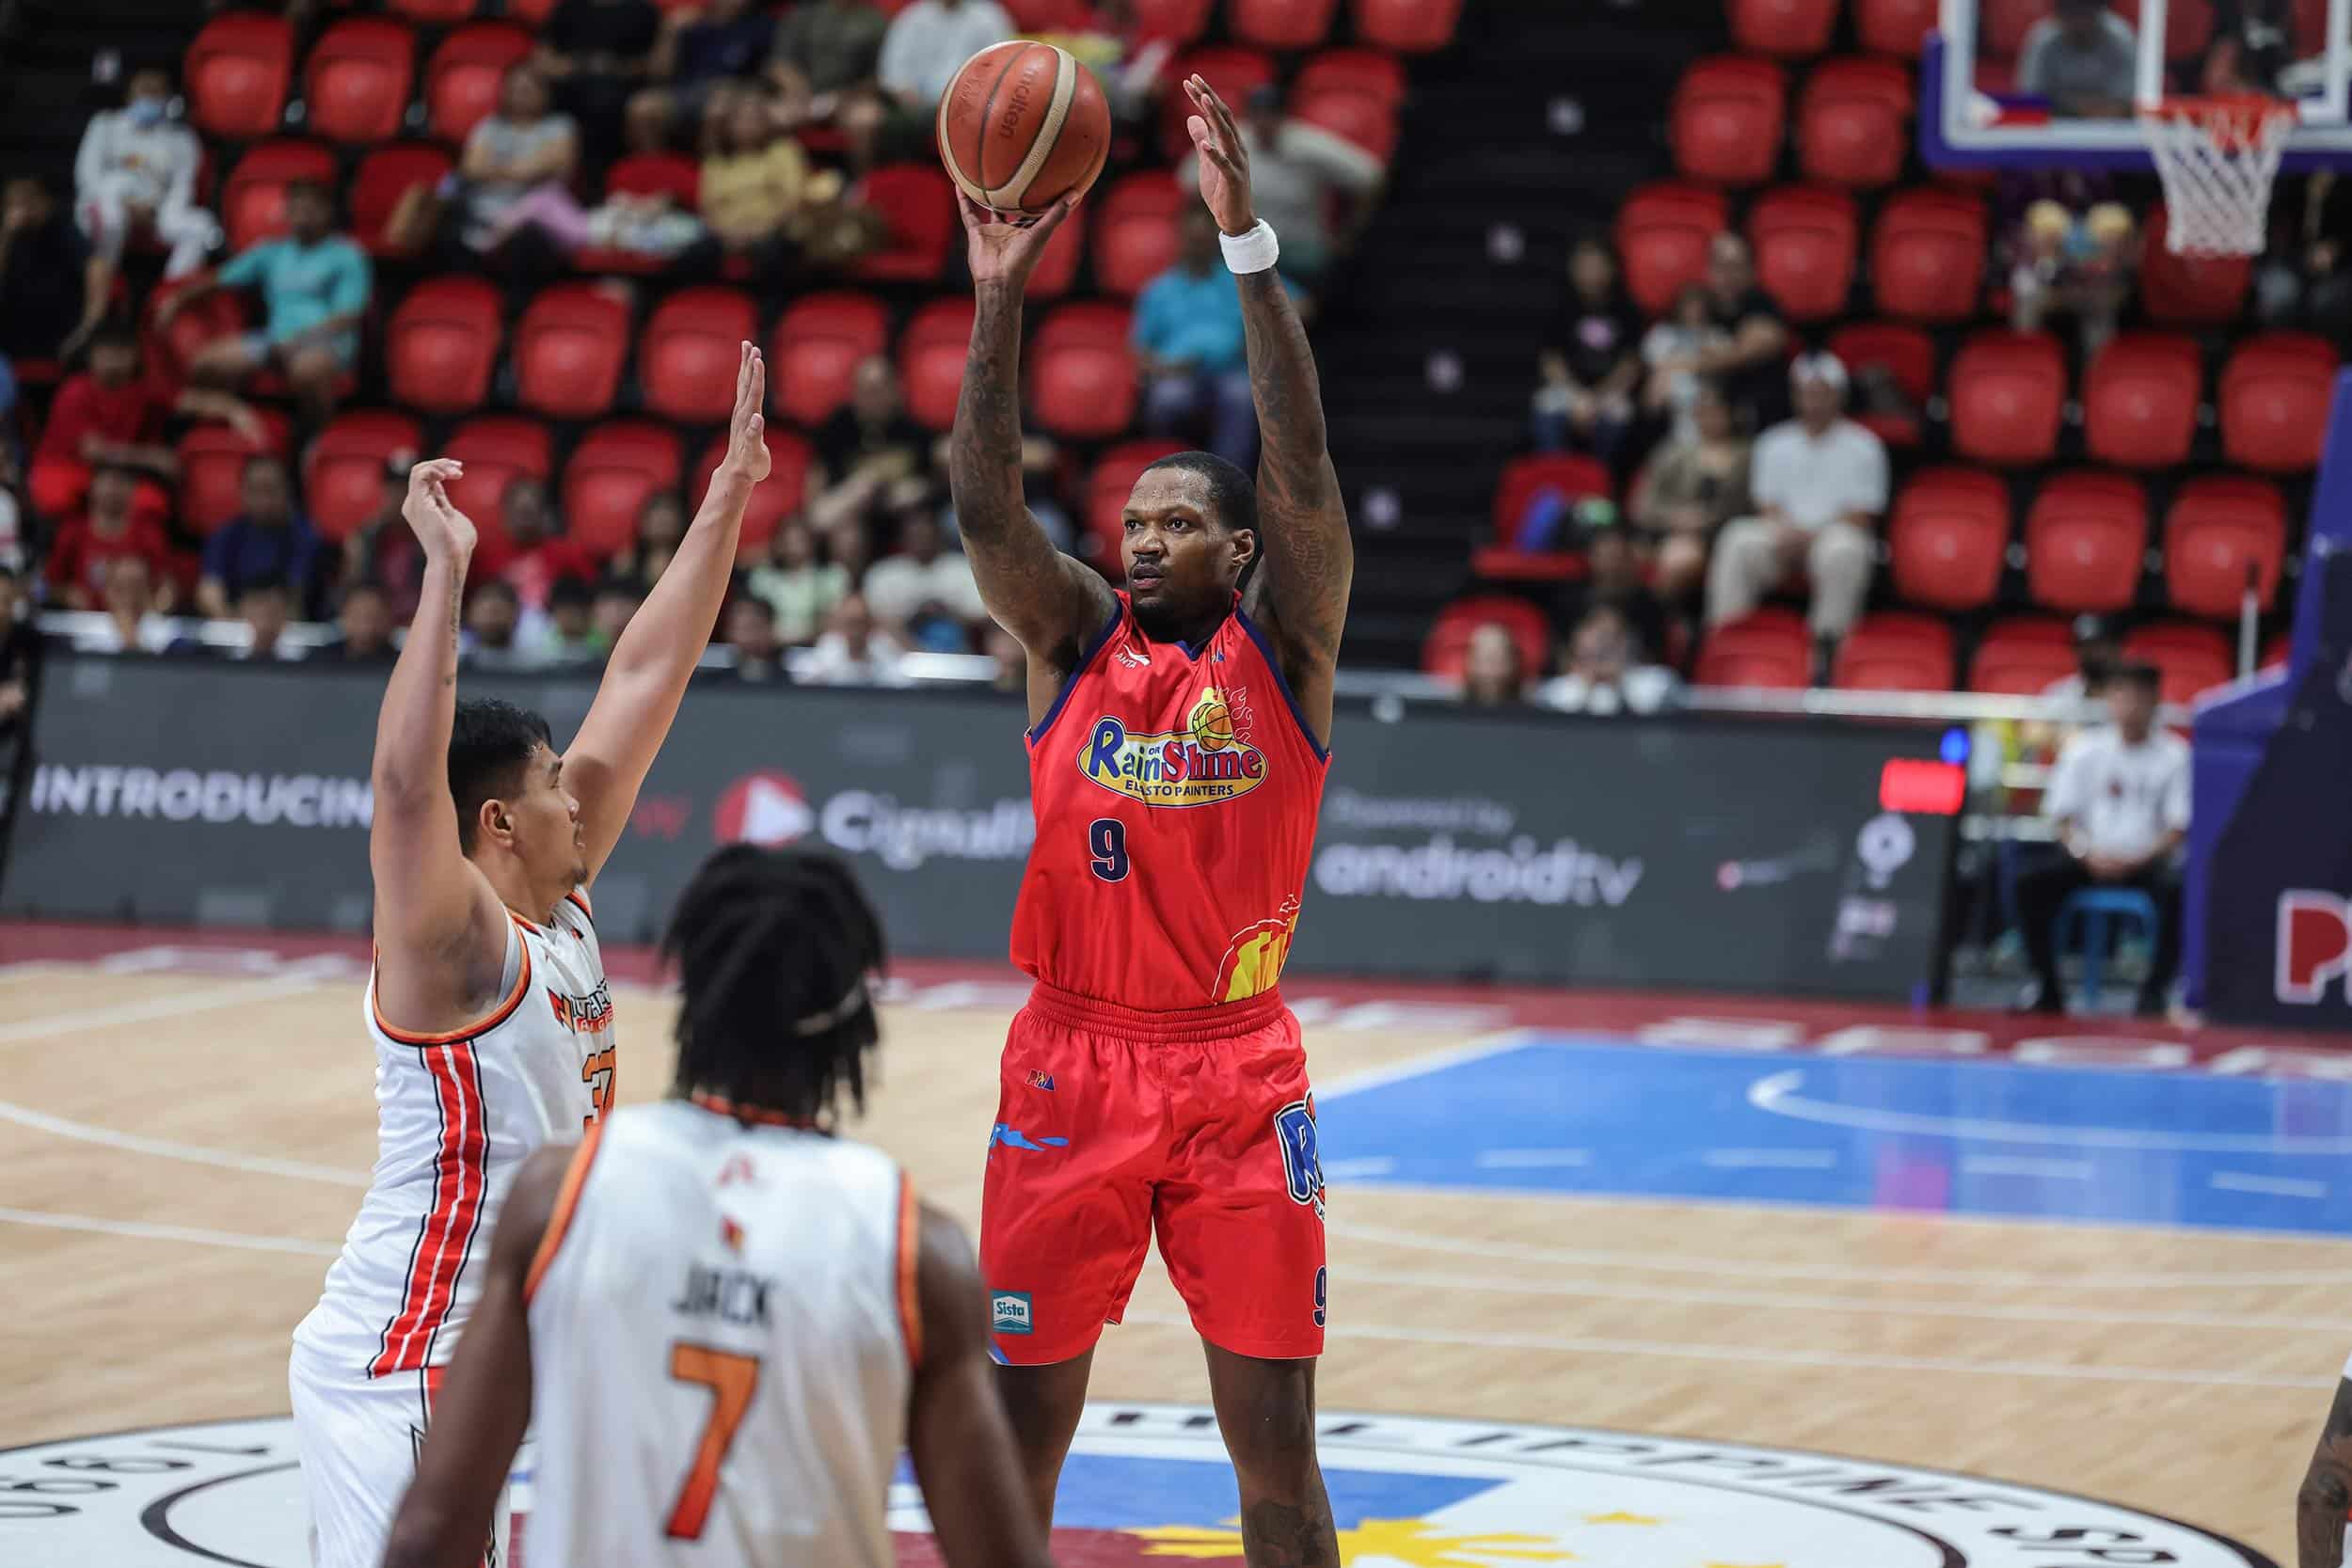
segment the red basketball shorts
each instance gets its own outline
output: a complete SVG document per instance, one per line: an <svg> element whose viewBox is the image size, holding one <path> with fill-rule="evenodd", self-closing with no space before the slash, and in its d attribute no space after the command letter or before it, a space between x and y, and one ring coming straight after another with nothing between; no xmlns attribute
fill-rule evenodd
<svg viewBox="0 0 2352 1568"><path fill-rule="evenodd" d="M1005 1363L1041 1366L1083 1355L1122 1313L1152 1237L1199 1334L1225 1351L1266 1359L1319 1356L1326 1315L1324 1193L1300 1025L1275 991L1230 1005L1156 1014L1118 1007L1040 984L1009 1031L985 1180L980 1255L992 1299L993 1353Z"/></svg>

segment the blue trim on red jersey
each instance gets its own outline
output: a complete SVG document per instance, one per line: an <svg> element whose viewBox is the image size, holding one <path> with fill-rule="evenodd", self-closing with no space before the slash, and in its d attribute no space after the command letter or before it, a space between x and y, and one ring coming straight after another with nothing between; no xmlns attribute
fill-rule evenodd
<svg viewBox="0 0 2352 1568"><path fill-rule="evenodd" d="M1327 747L1317 739L1284 674L1279 661L1265 636L1245 610L1237 606L1232 614L1261 653L1301 734L1319 761L1328 763L1329 753Z"/></svg>
<svg viewBox="0 0 2352 1568"><path fill-rule="evenodd" d="M1067 676L1047 713L1039 722L1025 732L1025 742L1033 748L1050 729L1061 714L1079 681L1089 671L1125 617L1126 606L1122 599L1090 643L1086 646L1077 663Z"/></svg>

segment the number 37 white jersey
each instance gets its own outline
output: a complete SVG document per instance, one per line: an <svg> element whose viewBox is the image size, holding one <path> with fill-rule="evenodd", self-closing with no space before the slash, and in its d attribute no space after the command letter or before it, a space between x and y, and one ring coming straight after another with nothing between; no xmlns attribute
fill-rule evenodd
<svg viewBox="0 0 2352 1568"><path fill-rule="evenodd" d="M698 1568L894 1568L885 1509L919 1347L914 1193L895 1162L870 1148L787 1125L749 1125L720 1103L701 1099L624 1108L590 1131L564 1180L528 1283L537 1464L530 1528L531 1556L574 1568L693 1564Z"/></svg>

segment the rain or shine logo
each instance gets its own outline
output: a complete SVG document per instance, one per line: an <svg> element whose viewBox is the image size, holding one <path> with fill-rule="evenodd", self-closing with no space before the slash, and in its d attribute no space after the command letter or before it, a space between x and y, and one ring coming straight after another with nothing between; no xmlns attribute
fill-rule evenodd
<svg viewBox="0 0 2352 1568"><path fill-rule="evenodd" d="M1205 688L1180 731L1157 734L1132 734L1117 717L1102 716L1090 727L1077 759L1081 772L1099 786L1152 806L1184 807L1216 803L1248 793L1264 781L1268 768L1265 755L1238 734L1234 714L1222 690Z"/></svg>

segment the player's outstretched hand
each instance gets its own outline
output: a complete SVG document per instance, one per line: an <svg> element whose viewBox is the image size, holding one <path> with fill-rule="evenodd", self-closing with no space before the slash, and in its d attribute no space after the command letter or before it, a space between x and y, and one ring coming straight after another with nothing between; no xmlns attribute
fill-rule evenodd
<svg viewBox="0 0 2352 1568"><path fill-rule="evenodd" d="M1226 235L1242 235L1257 223L1251 193L1248 153L1232 112L1203 77L1196 73L1182 84L1196 111L1186 121L1187 131L1199 153L1200 188L1205 203Z"/></svg>
<svg viewBox="0 0 2352 1568"><path fill-rule="evenodd" d="M740 345L736 400L730 418L728 448L720 468L720 476L752 485L766 479L771 471L771 458L764 437L765 367L760 350L747 341Z"/></svg>
<svg viewBox="0 0 2352 1568"><path fill-rule="evenodd" d="M1044 214L1033 219L1008 218L975 201L969 195L959 191L959 206L967 236L968 263L976 287L999 283L1024 288L1053 234L1078 203L1078 195L1066 196Z"/></svg>
<svg viewBox="0 0 2352 1568"><path fill-rule="evenodd" d="M477 539L476 526L449 500L445 486L462 474L462 465L452 459L430 459L418 462L409 469L407 493L403 505L403 515L418 537L429 562L451 560L462 565L469 559Z"/></svg>

